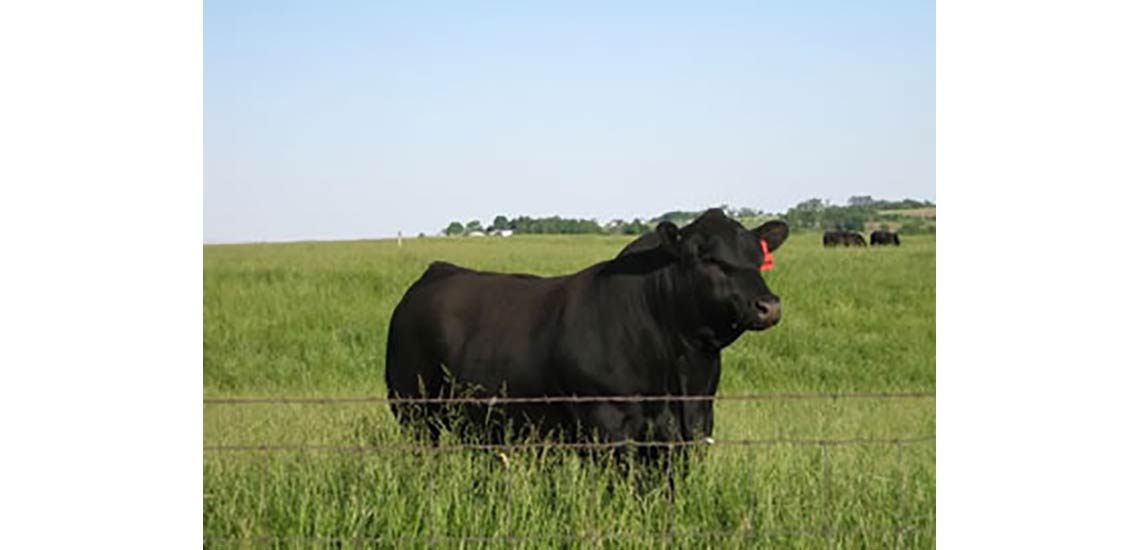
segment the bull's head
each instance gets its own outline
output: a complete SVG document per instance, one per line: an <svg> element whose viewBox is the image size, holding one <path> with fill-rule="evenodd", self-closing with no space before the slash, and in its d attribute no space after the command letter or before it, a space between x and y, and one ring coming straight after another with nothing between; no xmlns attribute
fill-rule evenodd
<svg viewBox="0 0 1140 550"><path fill-rule="evenodd" d="M740 330L763 330L778 323L781 316L781 301L767 286L760 269L768 253L776 251L790 233L787 224L781 221L769 221L751 231L716 208L706 212L691 223L680 229L672 222L662 222L655 230L659 249L676 259L686 286L690 288L701 318L719 329Z"/></svg>

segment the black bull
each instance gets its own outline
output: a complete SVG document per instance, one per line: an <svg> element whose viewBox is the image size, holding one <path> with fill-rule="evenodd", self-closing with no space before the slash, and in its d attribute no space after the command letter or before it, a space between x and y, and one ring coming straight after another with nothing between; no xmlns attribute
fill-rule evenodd
<svg viewBox="0 0 1140 550"><path fill-rule="evenodd" d="M823 246L866 246L866 242L860 233L848 231L841 230L837 231L828 231L823 234Z"/></svg>
<svg viewBox="0 0 1140 550"><path fill-rule="evenodd" d="M445 397L545 397L714 396L721 373L720 351L747 330L764 330L780 321L780 300L767 287L758 269L762 261L761 238L773 252L788 235L788 225L775 220L750 231L717 210L710 210L682 229L667 221L622 250L616 258L599 263L572 275L551 278L480 272L441 262L433 263L405 294L393 313L388 336L386 377L390 398ZM465 438L494 443L508 441L521 434L555 438L569 442L689 442L712 436L713 402L656 400L531 403L496 405L449 407L440 403L392 404L393 411L399 420L438 441L440 430L465 425L459 432Z"/></svg>
<svg viewBox="0 0 1140 550"><path fill-rule="evenodd" d="M872 233L870 241L871 245L889 245L900 246L900 240L897 233L885 230L877 230Z"/></svg>

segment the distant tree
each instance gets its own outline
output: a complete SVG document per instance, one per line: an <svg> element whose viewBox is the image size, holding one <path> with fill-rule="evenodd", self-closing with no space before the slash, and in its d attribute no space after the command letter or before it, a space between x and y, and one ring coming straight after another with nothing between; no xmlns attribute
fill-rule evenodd
<svg viewBox="0 0 1140 550"><path fill-rule="evenodd" d="M819 229L823 228L824 220L823 212L829 207L823 200L817 198L813 198L808 200L800 202L794 207L789 209L784 216L788 224L794 229Z"/></svg>
<svg viewBox="0 0 1140 550"><path fill-rule="evenodd" d="M657 222L668 221L678 224L696 217L698 213L682 211L671 211L660 215L652 220Z"/></svg>
<svg viewBox="0 0 1140 550"><path fill-rule="evenodd" d="M446 235L450 236L462 234L464 231L464 227L461 223L457 221L452 221L444 231Z"/></svg>
<svg viewBox="0 0 1140 550"><path fill-rule="evenodd" d="M481 223L477 220L472 220L467 223L465 228L465 232L469 234L469 233L477 231L481 231L482 229Z"/></svg>
<svg viewBox="0 0 1140 550"><path fill-rule="evenodd" d="M869 214L865 209L853 207L849 207L829 206L820 214L819 218L820 228L833 228L854 231L863 231L866 223L869 219Z"/></svg>
<svg viewBox="0 0 1140 550"><path fill-rule="evenodd" d="M499 215L494 218L490 229L495 230L505 230L510 229L510 225L508 220L504 215Z"/></svg>
<svg viewBox="0 0 1140 550"><path fill-rule="evenodd" d="M640 235L646 233L651 230L650 226L642 222L639 218L635 218L633 221L623 227L622 233L628 235Z"/></svg>
<svg viewBox="0 0 1140 550"><path fill-rule="evenodd" d="M855 207L870 207L875 205L876 202L871 195L867 195L865 196L853 196L848 199L848 206Z"/></svg>
<svg viewBox="0 0 1140 550"><path fill-rule="evenodd" d="M827 203L823 200L818 198L812 198L797 204L793 209L805 211L820 211L827 207Z"/></svg>

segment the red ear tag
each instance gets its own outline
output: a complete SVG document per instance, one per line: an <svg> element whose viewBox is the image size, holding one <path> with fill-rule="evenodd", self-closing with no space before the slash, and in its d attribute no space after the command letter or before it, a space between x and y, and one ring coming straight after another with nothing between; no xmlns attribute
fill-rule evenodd
<svg viewBox="0 0 1140 550"><path fill-rule="evenodd" d="M763 253L763 260L759 268L760 272L768 271L772 269L774 265L774 258L769 251L766 240L761 239L760 242Z"/></svg>

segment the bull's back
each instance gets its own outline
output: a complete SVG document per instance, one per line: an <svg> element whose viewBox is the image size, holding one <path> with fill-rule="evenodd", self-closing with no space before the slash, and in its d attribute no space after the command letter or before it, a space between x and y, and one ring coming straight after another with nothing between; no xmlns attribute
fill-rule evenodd
<svg viewBox="0 0 1140 550"><path fill-rule="evenodd" d="M558 280L522 275L510 275L479 272L436 261L409 289L394 311L389 330L386 376L390 395L444 395L452 393L454 381L491 390L505 383L513 386L524 381L527 363L538 360L544 343L536 335L544 322L542 312L550 309L551 297L557 294Z"/></svg>

